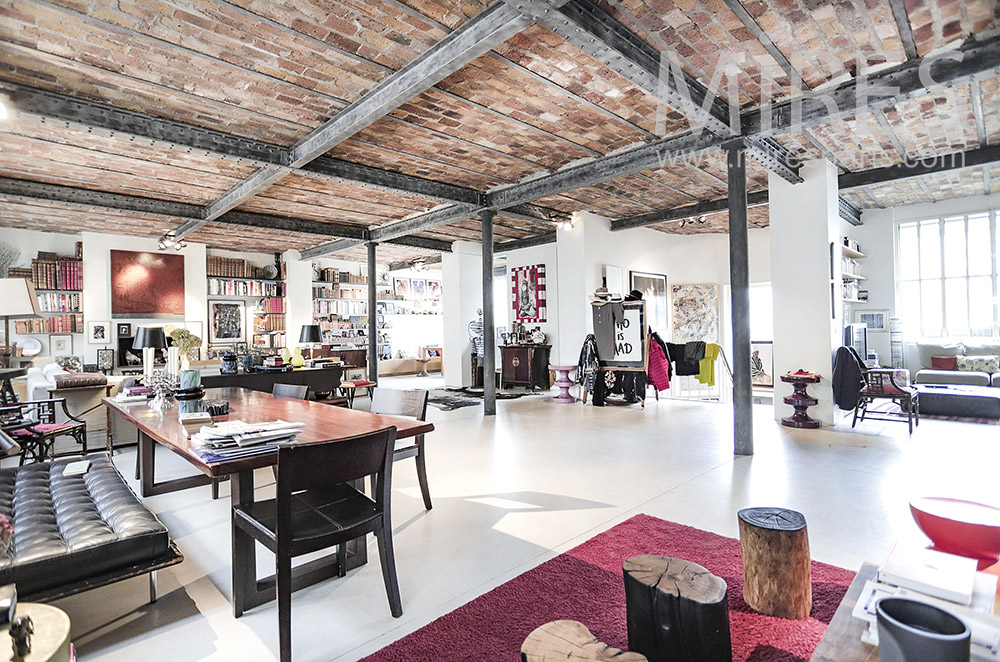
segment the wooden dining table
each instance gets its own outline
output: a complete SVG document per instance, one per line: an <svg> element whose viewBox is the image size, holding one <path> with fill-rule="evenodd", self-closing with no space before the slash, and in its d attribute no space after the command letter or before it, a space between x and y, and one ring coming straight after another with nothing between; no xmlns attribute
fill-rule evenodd
<svg viewBox="0 0 1000 662"><path fill-rule="evenodd" d="M254 470L276 465L277 453L273 452L234 459L207 462L197 454L179 421L177 404L163 411L148 406L147 402L122 402L110 397L102 400L109 409L137 427L141 494L146 497L208 484L215 478L229 477L231 481L231 501L234 506L251 506L254 502ZM431 423L395 416L381 415L235 387L205 389L205 399L229 401L229 414L213 420L239 420L250 423L280 420L305 423L296 440L306 442L345 438L395 426L397 439L425 434L435 429ZM258 579L256 575L256 559L252 537L234 528L232 546L233 579L232 596L234 612L237 617L247 610L276 598L275 576ZM296 567L293 572L293 591L326 579L342 575L335 553ZM157 445L165 447L186 460L199 471L198 475L157 482L155 478L155 449ZM362 538L348 543L346 571L367 563L366 541Z"/></svg>

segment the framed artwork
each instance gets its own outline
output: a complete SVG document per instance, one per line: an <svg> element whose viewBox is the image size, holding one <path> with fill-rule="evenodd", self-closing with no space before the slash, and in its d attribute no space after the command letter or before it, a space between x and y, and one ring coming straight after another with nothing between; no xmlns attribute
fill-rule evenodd
<svg viewBox="0 0 1000 662"><path fill-rule="evenodd" d="M712 284L671 285L672 305L671 336L674 342L679 343L692 341L719 342L719 306L718 285Z"/></svg>
<svg viewBox="0 0 1000 662"><path fill-rule="evenodd" d="M546 305L546 288L545 265L531 265L511 269L512 299L515 320L521 322L546 322L547 318Z"/></svg>
<svg viewBox="0 0 1000 662"><path fill-rule="evenodd" d="M232 344L246 341L245 316L245 302L239 301L209 300L209 344Z"/></svg>
<svg viewBox="0 0 1000 662"><path fill-rule="evenodd" d="M411 279L411 291L414 299L421 299L425 297L426 283L425 279Z"/></svg>
<svg viewBox="0 0 1000 662"><path fill-rule="evenodd" d="M751 363L750 367L753 386L773 386L773 341L751 341Z"/></svg>
<svg viewBox="0 0 1000 662"><path fill-rule="evenodd" d="M114 367L115 349L106 348L106 349L97 349L97 366L99 371L113 371Z"/></svg>
<svg viewBox="0 0 1000 662"><path fill-rule="evenodd" d="M88 343L93 344L107 344L110 342L111 334L110 328L112 324L108 321L89 321L87 324L87 331Z"/></svg>
<svg viewBox="0 0 1000 662"><path fill-rule="evenodd" d="M431 299L436 300L441 298L441 285L440 281L432 280L427 280L427 297Z"/></svg>
<svg viewBox="0 0 1000 662"><path fill-rule="evenodd" d="M855 310L855 321L858 323L864 323L869 331L883 332L888 331L888 310Z"/></svg>
<svg viewBox="0 0 1000 662"><path fill-rule="evenodd" d="M410 296L410 279L406 278L394 278L394 294L397 299L408 299Z"/></svg>
<svg viewBox="0 0 1000 662"><path fill-rule="evenodd" d="M49 336L50 340L50 355L54 357L67 356L72 355L73 351L73 338L71 334L54 334Z"/></svg>
<svg viewBox="0 0 1000 662"><path fill-rule="evenodd" d="M638 271L630 271L630 290L637 290L643 293L643 299L647 304L647 313L649 324L659 331L666 332L668 320L668 303L667 280L665 275Z"/></svg>
<svg viewBox="0 0 1000 662"><path fill-rule="evenodd" d="M111 289L111 318L138 318L183 319L185 305L184 255L157 253L110 250Z"/></svg>
<svg viewBox="0 0 1000 662"><path fill-rule="evenodd" d="M117 323L117 335L119 338L132 336L132 327L131 323Z"/></svg>

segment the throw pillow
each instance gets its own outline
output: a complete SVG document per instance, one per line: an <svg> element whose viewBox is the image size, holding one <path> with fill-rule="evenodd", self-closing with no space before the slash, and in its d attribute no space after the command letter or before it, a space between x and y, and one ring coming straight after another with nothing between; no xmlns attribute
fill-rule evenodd
<svg viewBox="0 0 1000 662"><path fill-rule="evenodd" d="M960 371L974 371L990 373L1000 372L1000 357L994 356L957 356L957 369Z"/></svg>
<svg viewBox="0 0 1000 662"><path fill-rule="evenodd" d="M958 370L957 364L958 360L958 356L932 356L931 359L932 368L936 370L948 370L953 371Z"/></svg>

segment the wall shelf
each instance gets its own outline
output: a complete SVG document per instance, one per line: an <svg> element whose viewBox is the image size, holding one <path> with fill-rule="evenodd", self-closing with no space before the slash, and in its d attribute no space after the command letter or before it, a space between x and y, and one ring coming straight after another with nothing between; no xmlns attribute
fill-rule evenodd
<svg viewBox="0 0 1000 662"><path fill-rule="evenodd" d="M841 248L842 254L848 257L856 259L862 259L867 258L867 255L863 253L850 248L850 247L840 244Z"/></svg>
<svg viewBox="0 0 1000 662"><path fill-rule="evenodd" d="M843 273L842 276L845 280L866 281L867 277L860 275L853 274L847 273Z"/></svg>

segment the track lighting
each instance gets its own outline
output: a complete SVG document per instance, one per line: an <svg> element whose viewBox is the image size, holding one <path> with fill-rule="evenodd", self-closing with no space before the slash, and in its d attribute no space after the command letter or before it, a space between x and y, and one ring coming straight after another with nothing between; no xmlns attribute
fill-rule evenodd
<svg viewBox="0 0 1000 662"><path fill-rule="evenodd" d="M180 251L187 246L187 242L182 239L176 239L174 231L169 231L160 237L157 243L159 250L166 250L171 247L175 248L176 251Z"/></svg>

